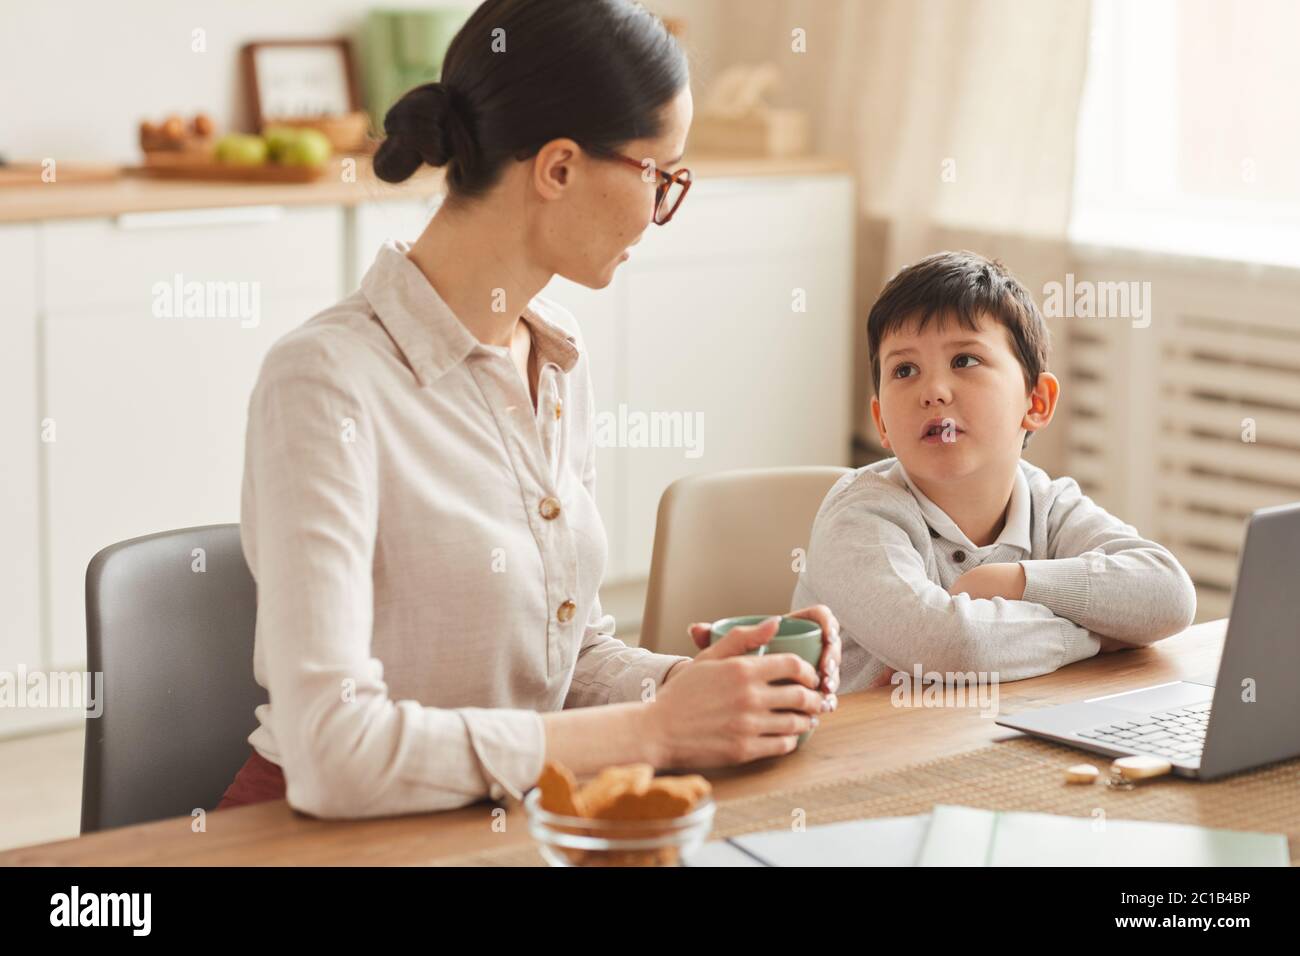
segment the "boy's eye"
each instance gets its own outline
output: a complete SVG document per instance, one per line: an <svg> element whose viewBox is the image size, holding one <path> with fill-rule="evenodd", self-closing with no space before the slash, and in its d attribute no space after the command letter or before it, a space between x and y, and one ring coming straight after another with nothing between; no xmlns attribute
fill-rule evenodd
<svg viewBox="0 0 1300 956"><path fill-rule="evenodd" d="M976 356L967 353L956 356L953 361L954 367L962 368L971 366L964 364L958 364L968 359L974 364L982 364Z"/></svg>
<svg viewBox="0 0 1300 956"><path fill-rule="evenodd" d="M908 370L914 368L910 363L901 363L900 365L896 366L893 372L893 378L904 378L909 376L904 373Z"/></svg>

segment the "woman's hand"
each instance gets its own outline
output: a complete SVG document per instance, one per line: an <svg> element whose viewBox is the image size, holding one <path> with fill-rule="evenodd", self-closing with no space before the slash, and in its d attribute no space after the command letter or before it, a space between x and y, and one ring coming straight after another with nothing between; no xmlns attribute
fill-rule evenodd
<svg viewBox="0 0 1300 956"><path fill-rule="evenodd" d="M748 655L749 650L770 642L777 629L779 617L754 626L733 628L720 642L704 651L687 666L676 668L645 711L646 731L658 766L703 768L735 764L792 752L799 735L814 728L828 701L817 691L821 678L809 664L794 654ZM794 683L773 686L774 680Z"/></svg>
<svg viewBox="0 0 1300 956"><path fill-rule="evenodd" d="M823 637L823 650L819 666L820 688L830 702L829 711L837 708L837 696L842 649L838 622L826 605L815 605L810 607L791 612L785 616L815 621L821 629ZM714 652L710 646L711 624L705 623L690 624L688 630L693 641L702 651L694 660L708 659ZM751 643L738 653L744 653L771 640L769 636L764 639L750 638L756 643ZM727 635L739 630L752 631L752 628L736 628ZM724 639L718 646L726 643Z"/></svg>

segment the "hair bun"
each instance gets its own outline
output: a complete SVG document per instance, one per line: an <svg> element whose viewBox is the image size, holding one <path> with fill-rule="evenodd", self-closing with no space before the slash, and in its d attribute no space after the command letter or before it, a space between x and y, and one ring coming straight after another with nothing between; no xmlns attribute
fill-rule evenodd
<svg viewBox="0 0 1300 956"><path fill-rule="evenodd" d="M461 164L472 161L476 146L470 122L468 103L463 97L440 82L431 82L411 89L390 108L384 119L385 138L374 158L375 173L384 181L399 182L409 177L423 164L440 167L456 161Z"/></svg>

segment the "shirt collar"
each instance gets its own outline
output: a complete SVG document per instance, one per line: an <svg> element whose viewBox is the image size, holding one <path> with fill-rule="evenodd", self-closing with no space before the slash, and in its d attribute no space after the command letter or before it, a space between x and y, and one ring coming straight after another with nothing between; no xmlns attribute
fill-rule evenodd
<svg viewBox="0 0 1300 956"><path fill-rule="evenodd" d="M427 278L406 255L412 244L403 240L387 240L362 279L361 289L378 319L405 357L421 387L429 385L476 351L490 351L491 347L479 342L442 299ZM540 315L536 297L520 313L529 326L542 364L553 363L567 374L580 357L575 337Z"/></svg>
<svg viewBox="0 0 1300 956"><path fill-rule="evenodd" d="M970 551L979 551L998 545L1007 545L1018 548L1028 553L1031 549L1030 535L1031 505L1028 484L1022 468L1017 465L1004 526L996 541L982 548L975 545L947 514L920 491L899 461L898 468L903 478L916 500L929 526L943 538Z"/></svg>

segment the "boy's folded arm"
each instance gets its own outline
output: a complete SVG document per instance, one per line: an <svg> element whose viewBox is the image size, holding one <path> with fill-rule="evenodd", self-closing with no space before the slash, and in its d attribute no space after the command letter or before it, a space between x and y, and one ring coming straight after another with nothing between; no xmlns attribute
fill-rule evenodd
<svg viewBox="0 0 1300 956"><path fill-rule="evenodd" d="M1197 605L1194 584L1172 553L1158 543L1141 538L1135 529L1102 509L1080 491L1076 482L1068 478L1067 488L1053 503L1048 516L1048 559L1020 561L1026 577L1024 600L1033 601L1091 631L1134 645L1146 645L1181 631L1192 623Z"/></svg>
<svg viewBox="0 0 1300 956"><path fill-rule="evenodd" d="M923 560L904 527L876 507L860 504L830 510L816 522L809 551L808 575L819 600L828 605L841 623L842 633L894 669L910 672L919 664L925 671L998 673L1001 680L1016 680L1040 675L1097 653L1100 643L1096 636L1043 606L1026 600L972 599L964 594L952 595L926 576Z"/></svg>

